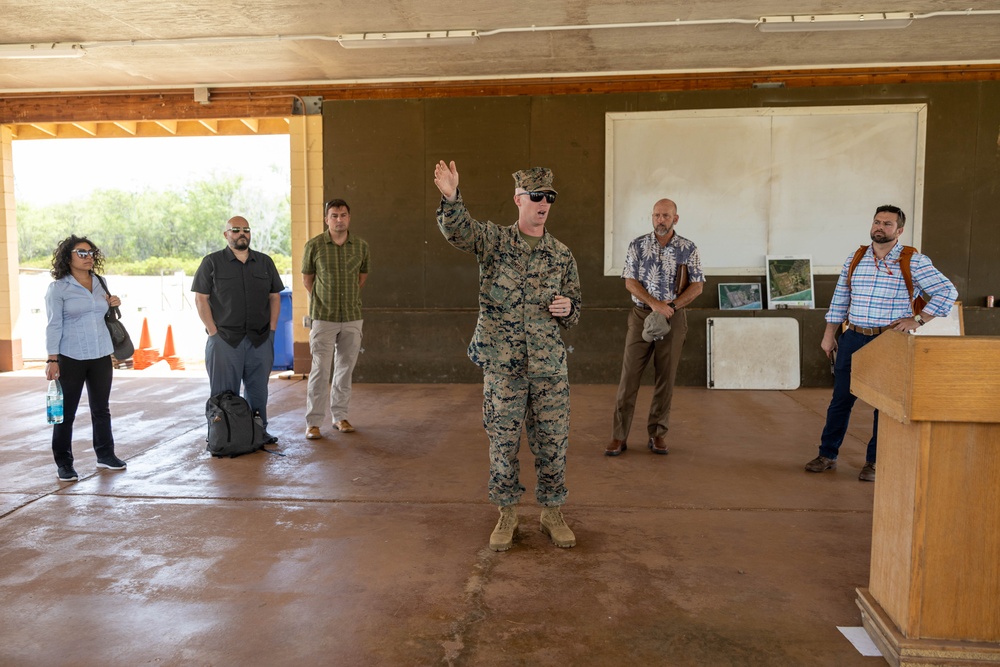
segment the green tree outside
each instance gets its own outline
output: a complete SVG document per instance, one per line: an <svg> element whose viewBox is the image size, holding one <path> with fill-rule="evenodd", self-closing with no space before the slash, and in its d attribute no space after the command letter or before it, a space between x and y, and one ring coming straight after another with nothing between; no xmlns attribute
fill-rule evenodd
<svg viewBox="0 0 1000 667"><path fill-rule="evenodd" d="M225 246L222 232L225 222L235 214L246 217L253 229L253 248L271 255L278 269L284 273L291 271L290 196L272 197L245 185L242 176L216 177L195 183L182 191L158 191L128 192L112 189L95 190L87 199L39 207L19 201L16 209L20 264L27 267L48 268L56 245L69 234L88 236L105 254L105 272L119 275L158 275L182 270L189 275L193 275L203 256Z"/></svg>

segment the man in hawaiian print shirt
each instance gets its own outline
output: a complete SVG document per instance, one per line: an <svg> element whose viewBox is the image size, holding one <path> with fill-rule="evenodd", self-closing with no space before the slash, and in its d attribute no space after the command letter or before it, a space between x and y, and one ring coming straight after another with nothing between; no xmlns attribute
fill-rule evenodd
<svg viewBox="0 0 1000 667"><path fill-rule="evenodd" d="M629 245L622 277L632 297L634 307L629 314L622 368L613 421L612 440L605 450L606 456L618 456L626 450L640 380L649 360L653 358L655 386L647 423L648 447L654 454L667 455L665 436L669 428L669 418L674 383L687 330L686 306L701 294L705 279L698 250L693 242L676 234L674 228L679 219L676 204L668 199L662 199L653 206L652 218L653 232L634 239ZM655 313L661 314L670 324L669 331L661 338L648 342L643 338L644 320Z"/></svg>

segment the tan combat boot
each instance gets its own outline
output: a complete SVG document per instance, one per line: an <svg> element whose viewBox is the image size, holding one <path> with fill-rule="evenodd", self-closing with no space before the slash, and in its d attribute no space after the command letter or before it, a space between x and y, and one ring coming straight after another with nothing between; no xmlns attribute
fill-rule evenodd
<svg viewBox="0 0 1000 667"><path fill-rule="evenodd" d="M499 507L500 518L490 538L490 549L497 552L509 550L512 547L513 537L518 525L517 508L517 504L512 505Z"/></svg>
<svg viewBox="0 0 1000 667"><path fill-rule="evenodd" d="M542 509L540 524L541 531L549 535L552 541L557 547L568 548L576 545L575 535L565 522L559 507L546 507Z"/></svg>

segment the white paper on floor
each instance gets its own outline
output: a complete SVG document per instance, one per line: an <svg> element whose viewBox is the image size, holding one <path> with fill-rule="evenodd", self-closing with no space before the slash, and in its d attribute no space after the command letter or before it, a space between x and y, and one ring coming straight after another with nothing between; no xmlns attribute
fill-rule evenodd
<svg viewBox="0 0 1000 667"><path fill-rule="evenodd" d="M881 652L871 639L864 627L842 627L838 626L837 628L852 644L863 656L882 656Z"/></svg>

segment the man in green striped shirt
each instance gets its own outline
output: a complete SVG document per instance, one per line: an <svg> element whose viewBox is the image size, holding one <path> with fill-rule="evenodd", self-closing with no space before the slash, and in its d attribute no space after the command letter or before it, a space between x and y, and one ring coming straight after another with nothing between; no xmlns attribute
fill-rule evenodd
<svg viewBox="0 0 1000 667"><path fill-rule="evenodd" d="M309 240L305 245L302 263L303 284L310 295L309 315L311 319L310 346L312 358L307 390L306 439L322 438L320 428L325 419L328 401L334 428L346 434L355 430L347 418L351 392L352 375L361 345L363 324L360 293L369 272L369 248L367 242L349 233L350 207L343 199L334 199L325 203L324 212L327 231Z"/></svg>

